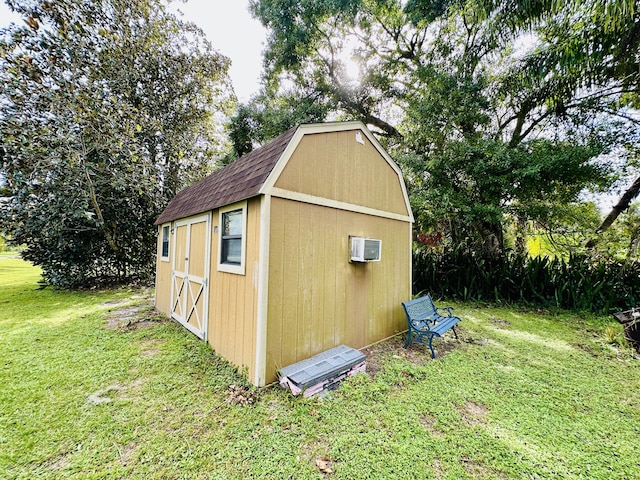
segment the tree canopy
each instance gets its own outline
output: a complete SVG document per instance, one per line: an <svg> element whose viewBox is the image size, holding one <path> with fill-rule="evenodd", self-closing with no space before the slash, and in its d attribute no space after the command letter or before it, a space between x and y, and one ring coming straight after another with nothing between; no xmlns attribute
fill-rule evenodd
<svg viewBox="0 0 640 480"><path fill-rule="evenodd" d="M273 99L304 98L321 106L326 118L359 119L368 124L403 166L408 182L419 228L441 230L457 242L470 242L476 251L489 255L502 255L505 248L503 232L509 217L521 225L531 220L546 222L561 205L577 200L582 189L607 189L614 177L603 155L621 147L638 129L638 122L627 109L638 90L638 8L629 0L592 0L587 2L460 0L434 2L418 0L330 0L322 1L254 0L251 4L254 15L269 29L265 58L265 94L244 110L245 120L252 108L263 113L272 108Z"/></svg>
<svg viewBox="0 0 640 480"><path fill-rule="evenodd" d="M524 249L521 232L530 223L550 228L562 221L565 207L578 201L583 190L607 189L616 178L609 161L616 156L634 172L639 155L640 120L635 109L640 103L640 10L633 0L531 0L524 2L485 0L251 0L251 11L269 30L264 56L264 90L234 111L228 131L233 152L220 148L219 130L236 101L227 74L230 61L215 50L197 27L168 12L168 0L102 0L98 2L34 0L4 0L25 22L0 31L0 162L2 185L0 228L20 244L26 244L25 258L43 267L47 281L62 286L145 277L151 273L156 242L153 222L170 197L185 185L210 172L215 159L225 164L298 123L353 118L366 122L404 170L420 233L468 247L476 255L502 257L508 248ZM640 181L635 182L599 230L606 228L640 191ZM516 241L504 235L508 224L516 227Z"/></svg>
<svg viewBox="0 0 640 480"><path fill-rule="evenodd" d="M23 17L25 25L12 25L0 33L0 83L0 164L9 195L2 203L2 229L11 233L14 243L28 245L22 256L43 268L45 280L66 287L98 282L146 277L152 273L155 254L155 230L152 223L166 203L181 187L210 170L216 146L214 114L227 108L234 97L227 76L229 60L213 49L200 29L168 12L164 0L104 0L96 3L73 0L64 2L7 0L8 6Z"/></svg>

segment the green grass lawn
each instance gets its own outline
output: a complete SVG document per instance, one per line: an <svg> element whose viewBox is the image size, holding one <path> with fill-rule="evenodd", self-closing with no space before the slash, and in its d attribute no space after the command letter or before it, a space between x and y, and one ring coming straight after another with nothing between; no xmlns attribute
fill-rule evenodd
<svg viewBox="0 0 640 480"><path fill-rule="evenodd" d="M405 352L400 337L367 350L370 373L357 375L323 398L299 399L276 387L254 390L228 365L186 330L154 313L149 306L150 291L125 289L74 293L38 288L39 271L18 259L0 258L0 478L181 478L360 479L364 478L501 479L640 479L640 361L623 341L606 343L622 330L613 319L456 304L456 311L462 318L459 343L449 333L445 341L434 341L440 356L433 362L423 347L413 345Z"/></svg>

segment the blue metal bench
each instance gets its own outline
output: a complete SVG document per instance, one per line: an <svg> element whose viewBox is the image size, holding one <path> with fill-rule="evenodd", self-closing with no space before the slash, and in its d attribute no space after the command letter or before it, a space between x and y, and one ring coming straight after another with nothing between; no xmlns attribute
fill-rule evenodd
<svg viewBox="0 0 640 480"><path fill-rule="evenodd" d="M431 357L435 359L435 352L433 348L432 343L434 337L440 337L451 328L457 340L458 338L455 326L461 319L451 314L453 307L436 307L431 299L430 294L416 299L402 303L407 319L408 323L407 339L404 345L405 350L413 342L428 346L431 352ZM441 315L438 311L446 311L446 315Z"/></svg>

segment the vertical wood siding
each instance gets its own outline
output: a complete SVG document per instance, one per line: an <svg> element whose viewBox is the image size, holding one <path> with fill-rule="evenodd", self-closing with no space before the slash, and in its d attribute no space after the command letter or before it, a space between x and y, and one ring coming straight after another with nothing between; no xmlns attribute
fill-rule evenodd
<svg viewBox="0 0 640 480"><path fill-rule="evenodd" d="M269 292L267 340L267 382L274 381L277 370L340 344L361 348L398 333L406 329L401 303L410 298L410 258L408 250L410 243L411 223L282 199L272 198L271 217ZM349 235L382 239L382 261L361 264L349 263Z"/></svg>
<svg viewBox="0 0 640 480"><path fill-rule="evenodd" d="M259 197L248 201L247 206L246 245L246 274L242 275L218 271L220 225L219 224L219 210L213 210L212 225L218 227L218 232L211 235L211 258L210 265L211 273L209 287L210 299L207 340L214 350L242 370L246 368L250 379L253 375L255 366L258 271L260 204Z"/></svg>
<svg viewBox="0 0 640 480"><path fill-rule="evenodd" d="M161 260L162 248L162 225L158 226L159 232L157 242L156 278L155 305L157 310L169 316L170 312L171 282L171 268L173 241L173 234L170 238L169 261L165 261Z"/></svg>
<svg viewBox="0 0 640 480"><path fill-rule="evenodd" d="M357 142L355 129L347 131L305 135L276 182L274 187L301 193L403 215L409 215L403 194L403 190L398 175L363 134L364 145Z"/></svg>

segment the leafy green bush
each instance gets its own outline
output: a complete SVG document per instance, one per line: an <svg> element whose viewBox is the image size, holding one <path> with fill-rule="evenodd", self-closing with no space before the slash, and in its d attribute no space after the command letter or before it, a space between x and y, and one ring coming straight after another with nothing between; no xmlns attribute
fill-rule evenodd
<svg viewBox="0 0 640 480"><path fill-rule="evenodd" d="M414 252L413 275L413 293L427 291L434 295L452 299L490 301L510 304L517 303L547 307L556 307L576 311L589 311L605 314L635 306L638 302L640 289L640 262L618 262L592 259L581 255L570 255L567 260L547 257L534 257L512 254L502 259L491 260L479 257L465 249L461 248L436 252L430 249L418 249Z"/></svg>

